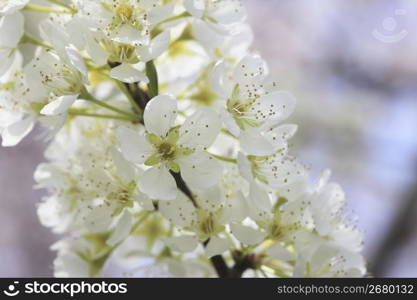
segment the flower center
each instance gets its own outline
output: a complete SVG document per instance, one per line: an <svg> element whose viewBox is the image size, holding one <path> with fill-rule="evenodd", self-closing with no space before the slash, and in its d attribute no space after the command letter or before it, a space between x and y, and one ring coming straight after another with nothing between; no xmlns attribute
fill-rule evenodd
<svg viewBox="0 0 417 300"><path fill-rule="evenodd" d="M167 142L162 142L158 147L158 152L163 160L173 160L175 157L176 150L176 146Z"/></svg>
<svg viewBox="0 0 417 300"><path fill-rule="evenodd" d="M133 46L126 44L115 42L111 40L103 39L101 45L102 43L103 48L110 54L109 59L109 61L114 62L125 63L129 63L133 64L139 62L139 60L136 53L136 48Z"/></svg>
<svg viewBox="0 0 417 300"><path fill-rule="evenodd" d="M235 116L239 117L243 116L246 112L248 107L244 104L238 101L239 102L234 103L233 108L232 106L232 111Z"/></svg>
<svg viewBox="0 0 417 300"><path fill-rule="evenodd" d="M50 74L41 71L40 74L42 78L42 83L52 92L57 96L70 95L74 95L80 93L83 87L81 74L77 71L72 69L65 65L60 66L62 67L57 67L58 70L54 73Z"/></svg>
<svg viewBox="0 0 417 300"><path fill-rule="evenodd" d="M112 196L109 196L118 202L123 205L127 204L130 200L131 195L130 191L129 191L125 189L122 189L117 192L110 195Z"/></svg>
<svg viewBox="0 0 417 300"><path fill-rule="evenodd" d="M212 214L210 213L206 218L202 219L200 225L200 229L205 235L210 236L215 233L216 223L216 222L214 219Z"/></svg>
<svg viewBox="0 0 417 300"><path fill-rule="evenodd" d="M279 223L274 221L269 227L268 229L269 237L274 240L279 240L283 235L282 229Z"/></svg>
<svg viewBox="0 0 417 300"><path fill-rule="evenodd" d="M127 3L122 3L116 7L115 12L116 16L120 18L123 22L127 22L133 19L134 11L134 10L133 6Z"/></svg>
<svg viewBox="0 0 417 300"><path fill-rule="evenodd" d="M219 218L221 213L221 211L214 212L210 211L207 211L203 209L198 209L197 211L198 217L198 221L197 226L196 228L199 233L200 238L204 240L213 236L217 234L223 230L224 226L219 222Z"/></svg>

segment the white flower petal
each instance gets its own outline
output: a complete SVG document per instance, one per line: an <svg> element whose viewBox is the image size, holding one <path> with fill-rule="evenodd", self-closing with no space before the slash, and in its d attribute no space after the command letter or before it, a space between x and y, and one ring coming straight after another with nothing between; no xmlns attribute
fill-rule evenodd
<svg viewBox="0 0 417 300"><path fill-rule="evenodd" d="M222 98L227 99L233 91L234 85L233 87L233 82L229 79L227 69L227 63L223 60L219 60L210 71L208 75L209 83L212 88L212 90Z"/></svg>
<svg viewBox="0 0 417 300"><path fill-rule="evenodd" d="M159 202L159 212L174 225L181 227L186 227L197 221L196 210L193 204L189 198L181 192L178 192L177 198L173 201L165 201Z"/></svg>
<svg viewBox="0 0 417 300"><path fill-rule="evenodd" d="M126 83L130 83L141 82L148 83L149 81L146 75L132 66L128 64L122 64L114 68L112 68L110 75L113 78L121 81Z"/></svg>
<svg viewBox="0 0 417 300"><path fill-rule="evenodd" d="M222 120L224 123L228 131L237 137L241 134L241 131L235 120L231 115L226 109L223 109L221 112Z"/></svg>
<svg viewBox="0 0 417 300"><path fill-rule="evenodd" d="M278 242L277 244L276 244L267 250L267 254L273 258L281 260L285 262L296 260L296 255L290 252L279 244Z"/></svg>
<svg viewBox="0 0 417 300"><path fill-rule="evenodd" d="M48 141L54 137L61 129L65 124L66 119L68 114L64 113L63 114L52 116L39 116L38 120L41 125L49 130L49 131L46 137L45 136L45 141Z"/></svg>
<svg viewBox="0 0 417 300"><path fill-rule="evenodd" d="M148 21L152 24L157 24L167 19L173 15L173 11L175 6L175 3L171 3L166 5L156 7L149 12Z"/></svg>
<svg viewBox="0 0 417 300"><path fill-rule="evenodd" d="M196 18L200 18L203 16L205 8L205 5L204 0L184 0L184 5L186 9L192 16Z"/></svg>
<svg viewBox="0 0 417 300"><path fill-rule="evenodd" d="M174 126L177 116L177 101L172 96L168 95L162 95L155 97L150 101L149 101L145 109L144 116L144 121L147 132L153 133L161 137L165 137L170 129Z"/></svg>
<svg viewBox="0 0 417 300"><path fill-rule="evenodd" d="M139 182L139 190L147 195L152 199L159 200L174 200L177 196L177 186L175 180L171 174L169 173L168 169L163 166L156 166L158 167L153 167L144 172Z"/></svg>
<svg viewBox="0 0 417 300"><path fill-rule="evenodd" d="M83 59L78 53L77 51L70 47L66 47L65 49L68 57L72 65L85 77L87 77L87 68Z"/></svg>
<svg viewBox="0 0 417 300"><path fill-rule="evenodd" d="M122 153L114 147L113 146L110 150L112 159L117 171L117 176L121 179L123 183L127 184L134 180L135 178L135 170L134 165L127 161L124 157Z"/></svg>
<svg viewBox="0 0 417 300"><path fill-rule="evenodd" d="M203 149L208 147L214 142L218 135L221 129L222 123L220 118L216 112L212 108L203 107L198 110L190 117L183 124L180 129L180 138L178 141L179 144L192 149Z"/></svg>
<svg viewBox="0 0 417 300"><path fill-rule="evenodd" d="M262 114L258 114L258 118L261 119L264 117L269 119L273 121L281 121L286 119L294 112L296 104L296 99L291 93L284 91L277 91L263 96L256 100L254 104L255 106Z"/></svg>
<svg viewBox="0 0 417 300"><path fill-rule="evenodd" d="M239 152L237 160L239 171L243 178L250 182L253 181L254 177L253 179L252 167L250 162L248 158L241 152Z"/></svg>
<svg viewBox="0 0 417 300"><path fill-rule="evenodd" d="M144 163L154 150L153 146L149 143L146 137L131 129L126 127L119 127L116 132L116 134L123 156L128 160L132 162L140 164Z"/></svg>
<svg viewBox="0 0 417 300"><path fill-rule="evenodd" d="M149 198L146 194L142 193L139 189L139 187L137 187L136 195L134 196L134 200L138 203L143 210L150 211L154 211L155 209L152 199Z"/></svg>
<svg viewBox="0 0 417 300"><path fill-rule="evenodd" d="M17 12L16 14L0 17L0 47L3 48L12 48L10 49L16 48L23 34L24 30L24 18L21 13Z"/></svg>
<svg viewBox="0 0 417 300"><path fill-rule="evenodd" d="M25 114L21 113L0 108L0 134L2 129L7 127L13 124L14 123L21 121L23 119L24 115ZM0 91L0 104L3 95L2 95Z"/></svg>
<svg viewBox="0 0 417 300"><path fill-rule="evenodd" d="M114 246L119 243L126 239L130 233L133 223L133 218L132 213L126 210L125 210L122 215L118 221L116 226L109 238L107 239L106 244L110 246Z"/></svg>
<svg viewBox="0 0 417 300"><path fill-rule="evenodd" d="M167 50L170 42L170 32L168 31L164 31L153 39L151 42L150 51L151 56L150 59L154 59L160 56L161 54Z"/></svg>
<svg viewBox="0 0 417 300"><path fill-rule="evenodd" d="M35 120L31 117L26 117L26 118L10 125L6 128L4 130L2 133L2 146L5 147L11 147L17 145L26 135L30 133L34 126L35 122Z"/></svg>
<svg viewBox="0 0 417 300"><path fill-rule="evenodd" d="M12 14L21 9L31 0L15 0L11 1L9 0L5 0L7 1L3 1L2 5L0 7L0 15L8 15Z"/></svg>
<svg viewBox="0 0 417 300"><path fill-rule="evenodd" d="M53 233L62 233L66 232L69 228L73 221L72 215L68 214L67 208L63 206L61 199L57 196L51 196L53 197L48 197L46 201L41 201L37 207L37 214L40 221L43 226L52 228Z"/></svg>
<svg viewBox="0 0 417 300"><path fill-rule="evenodd" d="M86 212L85 216L81 217L85 220L85 226L90 232L97 233L104 232L108 230L113 220L112 215L114 210L113 206L101 205L90 208Z"/></svg>
<svg viewBox="0 0 417 300"><path fill-rule="evenodd" d="M218 210L219 206L223 204L225 199L224 198L224 191L222 191L219 185L216 185L208 189L202 190L196 190L194 191L195 195L195 199L200 207L206 210L210 211L214 211Z"/></svg>
<svg viewBox="0 0 417 300"><path fill-rule="evenodd" d="M267 72L266 64L264 60L258 55L247 55L238 63L235 69L233 77L239 84L243 86L249 83L258 83L262 81L265 77Z"/></svg>
<svg viewBox="0 0 417 300"><path fill-rule="evenodd" d="M196 236L187 235L183 235L183 236L174 237L165 239L165 244L173 250L179 252L185 253L194 251L197 248L198 244L198 240Z"/></svg>
<svg viewBox="0 0 417 300"><path fill-rule="evenodd" d="M247 226L239 224L232 224L230 225L232 233L240 242L241 242L247 245L255 245L263 241L265 237L265 234L259 231Z"/></svg>
<svg viewBox="0 0 417 300"><path fill-rule="evenodd" d="M297 131L298 127L297 125L293 124L286 124L276 127L272 127L265 131L264 135L268 140L274 147L276 150L281 149L285 149L287 146L287 141L294 136Z"/></svg>
<svg viewBox="0 0 417 300"><path fill-rule="evenodd" d="M42 38L48 43L53 46L58 53L65 54L65 49L68 45L69 38L67 33L63 27L56 22L52 22L50 19L46 19L40 23L39 27Z"/></svg>
<svg viewBox="0 0 417 300"><path fill-rule="evenodd" d="M268 191L263 190L258 184L253 181L252 181L250 185L250 192L249 196L254 204L260 209L267 212L271 211L272 207L272 204L269 196L267 192Z"/></svg>
<svg viewBox="0 0 417 300"><path fill-rule="evenodd" d="M220 47L222 47L224 43L225 35L228 33L224 31L222 26L215 24L207 22L202 21L197 19L193 21L192 26L192 34L197 40L203 46L208 49L212 49L214 51Z"/></svg>
<svg viewBox="0 0 417 300"><path fill-rule="evenodd" d="M170 42L170 35L169 31L165 31L163 32L157 36L151 41L149 46L137 47L136 51L139 57L140 55L140 60L145 63L149 61L157 58L167 50Z"/></svg>
<svg viewBox="0 0 417 300"><path fill-rule="evenodd" d="M268 156L273 154L276 150L274 147L262 133L258 128L248 128L242 132L239 138L240 143L242 150L248 154L258 156Z"/></svg>
<svg viewBox="0 0 417 300"><path fill-rule="evenodd" d="M222 166L218 161L205 152L199 151L188 156L180 158L178 161L180 166L181 173L184 180L190 187L198 189L206 189L211 187L218 183L222 175L223 170Z"/></svg>
<svg viewBox="0 0 417 300"><path fill-rule="evenodd" d="M246 12L243 4L239 1L220 1L216 7L216 9L212 11L211 16L213 18L219 23L224 24L230 24L238 22L242 22L246 16Z"/></svg>
<svg viewBox="0 0 417 300"><path fill-rule="evenodd" d="M205 249L205 253L209 258L218 255L220 255L227 251L232 245L231 241L228 239L214 236L210 238L210 240Z"/></svg>
<svg viewBox="0 0 417 300"><path fill-rule="evenodd" d="M83 49L86 45L87 40L89 36L93 34L91 31L91 33L86 30L86 25L84 22L83 18L80 16L73 16L71 20L69 20L66 24L66 30L68 34L69 38L69 44L70 44L74 45L76 49Z"/></svg>
<svg viewBox="0 0 417 300"><path fill-rule="evenodd" d="M90 265L83 259L78 254L70 252L64 252L66 253L59 254L53 263L54 267L54 276L58 278L85 277L90 277Z"/></svg>
<svg viewBox="0 0 417 300"><path fill-rule="evenodd" d="M15 53L10 53L14 50L7 48L1 49L0 47L0 57L2 58L0 61L0 77L7 73L12 66L15 61L16 57Z"/></svg>
<svg viewBox="0 0 417 300"><path fill-rule="evenodd" d="M269 166L271 167L270 174L265 174L268 182L271 187L277 188L281 188L292 184L302 179L305 174L306 174L305 169L300 163L295 160L289 159L284 159L279 162L277 162Z"/></svg>
<svg viewBox="0 0 417 300"><path fill-rule="evenodd" d="M99 66L101 66L107 64L108 59L109 55L93 38L87 38L86 45L86 50L90 58Z"/></svg>
<svg viewBox="0 0 417 300"><path fill-rule="evenodd" d="M109 38L115 42L125 44L138 46L144 43L145 41L144 37L143 37L137 29L127 24L123 25L122 25L115 31L113 33Z"/></svg>
<svg viewBox="0 0 417 300"><path fill-rule="evenodd" d="M49 116L53 116L62 114L66 112L72 105L76 100L79 97L76 95L70 95L68 96L62 96L44 106L40 112L41 114Z"/></svg>
<svg viewBox="0 0 417 300"><path fill-rule="evenodd" d="M237 191L235 197L229 198L223 210L223 218L222 216L223 223L238 222L240 222L244 220L249 214L249 210L248 206L247 201L241 191Z"/></svg>

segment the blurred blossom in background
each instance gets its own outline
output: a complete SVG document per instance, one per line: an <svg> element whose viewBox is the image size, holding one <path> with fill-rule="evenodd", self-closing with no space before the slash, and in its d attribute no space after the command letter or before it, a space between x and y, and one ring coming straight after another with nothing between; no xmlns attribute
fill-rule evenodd
<svg viewBox="0 0 417 300"><path fill-rule="evenodd" d="M293 151L318 175L326 166L332 170L334 180L340 182L346 192L349 206L360 218L355 222L365 233L365 252L371 276L390 276L417 277L417 3L413 1L383 1L373 0L353 1L331 0L310 1L306 0L245 0L255 37L254 47L269 61L271 74L277 78L282 89L291 91L298 98L298 107L292 121L300 125ZM42 195L40 191L32 190L34 184L32 175L37 164L43 160L42 151L44 146L35 133L13 149L0 148L0 276L52 276L52 262L55 255L48 247L57 238L39 224L36 214L36 204Z"/></svg>

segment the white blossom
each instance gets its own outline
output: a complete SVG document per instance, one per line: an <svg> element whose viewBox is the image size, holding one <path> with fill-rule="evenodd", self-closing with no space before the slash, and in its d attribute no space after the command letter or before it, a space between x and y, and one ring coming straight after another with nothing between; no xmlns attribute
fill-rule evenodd
<svg viewBox="0 0 417 300"><path fill-rule="evenodd" d="M56 277L84 277L101 276L103 268L110 261L118 264L127 276L182 277L215 277L217 259L224 259L231 276L234 265L244 262L247 268L241 277L360 277L366 274L365 260L362 255L363 239L355 218L346 208L346 195L339 184L330 181L330 171L325 171L314 185L309 170L292 151L290 140L299 128L289 120L296 107L296 99L270 77L267 63L253 49L254 34L247 22L243 0L105 0L41 1L33 4L26 0L0 1L0 133L3 147L16 146L38 123L47 129L45 134L49 143L45 151L45 161L38 166L34 175L36 187L47 190L37 207L40 223L64 237L50 248L58 253L53 265Z"/></svg>
<svg viewBox="0 0 417 300"><path fill-rule="evenodd" d="M221 165L204 150L212 144L220 130L220 121L215 112L207 108L201 108L190 117L180 126L175 126L177 115L177 105L175 99L167 95L163 95L154 98L148 103L144 115L146 134L139 134L128 128L121 128L118 132L118 137L121 149L126 158L134 163L143 164L151 167L145 171L139 183L139 189L153 199L164 200L174 200L177 196L177 187L175 181L169 170L176 173L180 172L186 182L196 188L207 188L216 184L221 173Z"/></svg>
<svg viewBox="0 0 417 300"><path fill-rule="evenodd" d="M11 67L16 60L18 51L17 49L20 41L24 33L24 19L23 15L19 12L15 12L14 14L7 14L3 16L0 15L0 57L2 58L0 62L0 77L6 73Z"/></svg>
<svg viewBox="0 0 417 300"><path fill-rule="evenodd" d="M1 0L0 3L0 15L9 15L13 14L24 7L30 0Z"/></svg>

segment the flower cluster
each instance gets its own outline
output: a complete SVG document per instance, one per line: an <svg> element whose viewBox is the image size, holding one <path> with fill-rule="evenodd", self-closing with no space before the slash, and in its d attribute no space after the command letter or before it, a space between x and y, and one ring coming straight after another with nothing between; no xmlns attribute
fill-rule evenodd
<svg viewBox="0 0 417 300"><path fill-rule="evenodd" d="M109 262L118 263L129 276L286 277L365 276L366 270L362 254L362 235L346 212L344 192L338 184L329 181L330 171L324 171L316 184L312 182L307 168L291 153L290 140L296 133L298 126L287 121L295 109L296 99L270 77L266 62L251 50L253 35L247 23L244 5L240 0L49 0L42 1L6 0L0 2L0 130L3 146L16 146L38 123L43 127L49 142L45 155L48 162L40 164L34 175L38 187L48 190L37 208L40 222L65 237L51 247L58 253L54 265L55 276L98 276Z"/></svg>

